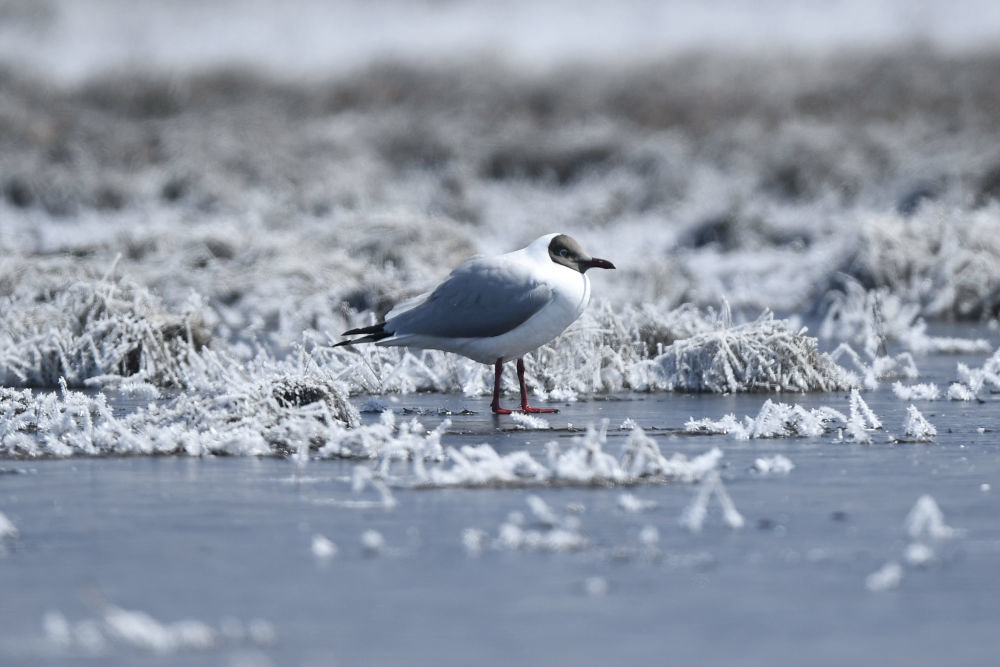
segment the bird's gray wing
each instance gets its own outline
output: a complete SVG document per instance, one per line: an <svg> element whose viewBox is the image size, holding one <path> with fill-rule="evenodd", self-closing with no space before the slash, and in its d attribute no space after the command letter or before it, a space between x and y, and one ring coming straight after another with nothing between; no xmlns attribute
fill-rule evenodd
<svg viewBox="0 0 1000 667"><path fill-rule="evenodd" d="M490 337L501 335L517 327L552 300L552 289L534 278L525 267L493 258L473 258L456 269L418 305L412 306L408 303L387 316L386 329L397 335L413 334L447 338Z"/></svg>

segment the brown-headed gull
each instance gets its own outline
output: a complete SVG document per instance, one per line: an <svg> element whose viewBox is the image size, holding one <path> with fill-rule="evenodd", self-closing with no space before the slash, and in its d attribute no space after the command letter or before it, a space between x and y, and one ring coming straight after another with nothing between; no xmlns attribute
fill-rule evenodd
<svg viewBox="0 0 1000 667"><path fill-rule="evenodd" d="M565 234L553 233L540 237L525 248L495 257L475 256L459 266L440 284L430 292L401 303L388 312L381 323L344 332L343 336L358 335L363 337L337 343L343 345L372 342L381 345L437 349L459 354L480 362L494 365L495 378L491 408L494 413L511 414L499 405L502 368L506 361L517 359L516 367L520 386L521 413L550 413L558 410L531 407L528 402L524 373L523 356L555 338L580 316L590 300L591 288L586 271L591 268L615 269L610 261L593 257L586 253L576 240Z"/></svg>

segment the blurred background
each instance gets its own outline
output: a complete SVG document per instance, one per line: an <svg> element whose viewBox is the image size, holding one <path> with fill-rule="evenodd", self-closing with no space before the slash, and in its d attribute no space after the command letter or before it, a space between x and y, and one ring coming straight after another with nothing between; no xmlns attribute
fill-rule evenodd
<svg viewBox="0 0 1000 667"><path fill-rule="evenodd" d="M621 268L602 279L594 295L621 304L732 306L739 318L770 308L783 313L822 316L832 301L869 298L876 291L907 317L983 322L996 317L1000 303L1000 213L1000 5L990 1L735 0L598 2L487 0L393 1L0 0L0 294L30 301L70 280L117 271L152 291L170 313L197 306L213 338L249 349L261 343L279 352L303 337L317 342L385 311L395 300L422 291L471 253L510 251L551 230L571 233Z"/></svg>

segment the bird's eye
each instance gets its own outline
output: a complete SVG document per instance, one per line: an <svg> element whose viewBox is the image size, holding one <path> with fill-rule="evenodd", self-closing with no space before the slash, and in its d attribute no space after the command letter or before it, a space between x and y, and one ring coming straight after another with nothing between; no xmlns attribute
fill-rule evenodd
<svg viewBox="0 0 1000 667"><path fill-rule="evenodd" d="M569 256L569 252L567 248L563 248L559 250L559 255L564 258Z"/></svg>

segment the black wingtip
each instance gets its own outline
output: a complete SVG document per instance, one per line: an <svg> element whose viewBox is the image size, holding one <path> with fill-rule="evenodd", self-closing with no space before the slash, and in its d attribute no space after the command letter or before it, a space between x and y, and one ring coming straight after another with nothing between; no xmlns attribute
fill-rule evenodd
<svg viewBox="0 0 1000 667"><path fill-rule="evenodd" d="M343 332L342 336L368 334L375 334L384 333L385 322L382 322L371 326L353 329Z"/></svg>
<svg viewBox="0 0 1000 667"><path fill-rule="evenodd" d="M360 335L364 337L351 340L342 341L333 345L332 347L347 346L359 343L363 343L376 342L385 338L391 337L394 333L385 331L385 322L370 326L353 329L344 332L341 336Z"/></svg>

